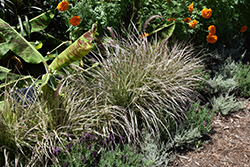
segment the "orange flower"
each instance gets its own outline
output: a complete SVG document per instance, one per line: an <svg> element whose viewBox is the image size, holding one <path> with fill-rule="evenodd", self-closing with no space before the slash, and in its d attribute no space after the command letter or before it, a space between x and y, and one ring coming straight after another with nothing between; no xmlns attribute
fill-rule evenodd
<svg viewBox="0 0 250 167"><path fill-rule="evenodd" d="M149 36L149 34L148 33L144 33L144 35L140 35L140 38L143 38Z"/></svg>
<svg viewBox="0 0 250 167"><path fill-rule="evenodd" d="M188 8L190 13L192 13L194 8L194 3L193 3L189 5Z"/></svg>
<svg viewBox="0 0 250 167"><path fill-rule="evenodd" d="M242 33L244 33L246 31L247 27L246 25L242 27L240 31Z"/></svg>
<svg viewBox="0 0 250 167"><path fill-rule="evenodd" d="M169 2L172 0L167 0Z"/></svg>
<svg viewBox="0 0 250 167"><path fill-rule="evenodd" d="M217 40L217 36L215 35L208 35L206 38L208 43L211 43L212 44L216 42Z"/></svg>
<svg viewBox="0 0 250 167"><path fill-rule="evenodd" d="M209 35L215 35L216 31L216 29L214 25L210 25L208 28L209 32Z"/></svg>
<svg viewBox="0 0 250 167"><path fill-rule="evenodd" d="M201 13L203 18L210 18L212 14L212 10L210 9L203 9Z"/></svg>
<svg viewBox="0 0 250 167"><path fill-rule="evenodd" d="M194 20L190 22L189 25L191 28L195 28L196 24L197 26L197 22L198 21Z"/></svg>
<svg viewBox="0 0 250 167"><path fill-rule="evenodd" d="M184 21L185 23L189 23L191 20L192 19L188 17L184 19Z"/></svg>
<svg viewBox="0 0 250 167"><path fill-rule="evenodd" d="M171 18L167 20L168 22L171 21L175 21L175 18Z"/></svg>
<svg viewBox="0 0 250 167"><path fill-rule="evenodd" d="M78 26L80 24L81 18L78 16L73 16L70 20L70 24L74 26Z"/></svg>
<svg viewBox="0 0 250 167"><path fill-rule="evenodd" d="M67 1L63 1L59 3L57 7L58 10L61 11L66 11L69 7L69 3Z"/></svg>

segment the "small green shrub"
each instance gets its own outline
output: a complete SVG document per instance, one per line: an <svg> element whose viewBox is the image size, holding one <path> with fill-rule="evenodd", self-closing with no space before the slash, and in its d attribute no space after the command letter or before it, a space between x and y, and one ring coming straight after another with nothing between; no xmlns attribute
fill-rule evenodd
<svg viewBox="0 0 250 167"><path fill-rule="evenodd" d="M118 167L138 167L142 166L142 161L143 155L139 153L138 153L128 145L124 145L122 150L120 147L120 145L118 145L114 150L102 151L102 155L100 161L100 166L103 167L111 166Z"/></svg>
<svg viewBox="0 0 250 167"><path fill-rule="evenodd" d="M218 95L221 93L224 93L234 91L237 87L237 81L235 81L235 76L237 72L238 68L238 63L231 59L231 57L228 57L227 60L224 54L213 53L215 54L211 54L211 55L213 58L210 63L212 62L216 64L210 66L211 70L210 74L211 74L206 83L207 83L204 87L206 90L211 96ZM227 56L231 56L229 55L227 54Z"/></svg>
<svg viewBox="0 0 250 167"><path fill-rule="evenodd" d="M172 135L172 140L165 140L166 143L158 138L153 137L153 135L144 131L143 130L143 135L144 141L142 145L142 150L144 157L143 159L145 163L149 163L149 166L167 166L169 162L171 162L175 157L175 152L174 154L175 149L180 148L193 148L196 142L202 137L210 132L211 128L211 122L214 112L208 108L208 104L204 106L200 106L200 102L189 104L187 106L187 110L184 115L186 115L185 120L183 120L176 125L174 121L171 121L171 126L168 127L178 126L177 130L172 128L169 130Z"/></svg>
<svg viewBox="0 0 250 167"><path fill-rule="evenodd" d="M96 166L94 167L101 166L105 167L108 166L133 166L137 167L142 165L142 154L136 152L136 150L131 148L128 144L124 144L124 137L122 136L120 137L118 146L114 143L115 138L111 132L109 138L103 138L101 143L96 136L92 135L85 131L82 135L78 135L78 138L73 140L71 137L75 138L77 136L71 136L68 134L66 134L67 138L63 139L62 143L55 147L52 153L57 158L59 166L76 166L83 167L81 166L91 167ZM57 166L56 162L53 166Z"/></svg>
<svg viewBox="0 0 250 167"><path fill-rule="evenodd" d="M205 106L200 106L200 101L197 101L199 102L189 104L188 102L187 105L187 110L185 113L186 117L184 121L180 123L178 128L173 138L173 143L175 148L181 148L179 149L188 148L193 148L195 144L195 142L199 140L202 137L210 132L211 128L211 123L213 116L214 110L210 110L208 107L208 104L204 105Z"/></svg>
<svg viewBox="0 0 250 167"><path fill-rule="evenodd" d="M238 110L243 108L244 104L245 103L239 102L237 102L234 95L235 94L229 95L229 93L225 93L227 94L221 94L218 98L214 97L213 97L211 101L213 108L214 112L224 115L230 114L229 113L238 111Z"/></svg>
<svg viewBox="0 0 250 167"><path fill-rule="evenodd" d="M90 29L92 25L96 22L98 22L98 27L99 25L98 31L100 35L104 35L105 30L107 30L107 27L111 27L116 29L118 31L121 29L121 25L124 25L130 22L130 16L132 16L132 13L128 11L131 9L133 10L133 6L132 1L120 0L114 0L110 1L102 0L70 0L68 1L70 5L68 10L63 12L59 12L59 14L64 16L64 17L69 19L75 15L80 16L81 20L78 31L86 31ZM54 0L50 0L48 1L44 1L44 5L49 6L54 9L58 6L58 1ZM75 27L71 26L68 20L64 22L68 27L71 32Z"/></svg>
<svg viewBox="0 0 250 167"><path fill-rule="evenodd" d="M249 63L248 63L244 65L240 62L235 79L239 88L240 92L241 95L245 97L250 97L250 75L249 73L250 67Z"/></svg>
<svg viewBox="0 0 250 167"><path fill-rule="evenodd" d="M196 43L201 43L205 46L209 46L212 44L207 44L206 38L208 34L208 27L213 24L216 28L216 34L219 40L215 43L221 43L230 47L238 47L242 41L242 35L240 32L241 27L248 24L247 18L249 14L249 5L247 0L240 1L236 0L230 0L226 1L216 0L212 1L208 0L198 1L200 0L181 0L177 1L171 0L170 2L166 1L156 0L147 0L140 2L142 3L138 12L139 14L139 25L143 27L143 24L150 16L155 15L161 15L166 23L169 18L175 18L176 27L174 32L174 36L181 40L185 40L188 38L195 38ZM154 19L146 31L150 32L158 26L156 25L162 24L162 21L159 19ZM205 8L212 9L212 15L210 18L206 19L201 16L201 11ZM184 22L184 18L188 17L192 20L196 19L198 23L195 28L190 28L188 24ZM192 13L189 12L188 7L191 3L194 3L194 9Z"/></svg>
<svg viewBox="0 0 250 167"><path fill-rule="evenodd" d="M230 92L236 88L237 87L237 83L234 78L223 79L223 76L221 75L217 75L219 76L212 78L214 79L210 79L207 81L209 84L206 88L209 92L211 94L225 93L229 91Z"/></svg>
<svg viewBox="0 0 250 167"><path fill-rule="evenodd" d="M214 110L210 110L208 107L208 103L205 105L204 106L200 106L200 101L198 102L190 105L190 106L189 110L186 112L187 120L190 126L191 126L194 128L198 127L199 132L203 135L207 134L210 132L211 128L211 123L213 116Z"/></svg>
<svg viewBox="0 0 250 167"><path fill-rule="evenodd" d="M146 166L153 166L151 167L158 166L167 166L169 162L173 161L174 157L175 159L175 155L172 150L174 146L173 142L169 142L165 144L161 141L155 138L152 134L148 133L147 134L145 130L143 133L144 139L142 146L143 160L144 163L148 165Z"/></svg>

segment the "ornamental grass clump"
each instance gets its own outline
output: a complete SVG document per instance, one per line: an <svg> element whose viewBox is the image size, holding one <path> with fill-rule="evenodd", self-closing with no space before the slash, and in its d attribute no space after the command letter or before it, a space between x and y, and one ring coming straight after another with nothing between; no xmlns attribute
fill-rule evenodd
<svg viewBox="0 0 250 167"><path fill-rule="evenodd" d="M32 102L28 102L26 95L20 96L21 100L17 101L15 93L19 89L16 85L19 85L18 81L14 86L10 88L7 85L4 92L4 100L3 109L0 113L0 164L5 164L7 159L11 163L16 159L23 160L18 162L19 165L31 165L44 166L49 162L56 162L53 152L54 152L59 143L62 143L62 138L68 133L81 131L81 124L77 121L81 114L76 106L71 106L74 105L71 101L78 100L75 96L75 88L68 88L66 95L57 95L56 98L52 92L50 97L54 98L52 105L49 100L40 93L34 90L33 100ZM32 85L35 90L35 81ZM6 150L6 154L4 157L4 150ZM31 86L27 82L27 86ZM14 93L8 93L13 91Z"/></svg>
<svg viewBox="0 0 250 167"><path fill-rule="evenodd" d="M202 66L193 46L187 42L183 42L159 43L155 40L148 42L146 37L141 39L139 31L125 38L118 36L117 38L113 32L113 39L107 38L103 44L103 48L102 52L93 53L99 66L84 73L69 77L67 81L71 87L75 87L77 94L73 97L80 100L75 102L74 106L78 109L81 114L77 119L98 135L107 136L109 131L116 135L123 135L129 143L139 144L141 135L142 123L146 124L146 129L154 135L161 133L171 139L170 133L168 131L168 121L171 120L178 122L184 118L185 102L188 97L192 101L198 97L198 93L195 90L202 80L199 73L193 72L198 68Z"/></svg>

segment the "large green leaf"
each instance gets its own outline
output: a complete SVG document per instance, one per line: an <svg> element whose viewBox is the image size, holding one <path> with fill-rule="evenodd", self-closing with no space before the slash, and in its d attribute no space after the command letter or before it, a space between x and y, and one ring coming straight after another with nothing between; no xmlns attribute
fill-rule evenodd
<svg viewBox="0 0 250 167"><path fill-rule="evenodd" d="M46 12L41 14L36 17L31 19L30 21L29 19L29 31L28 31L29 33L36 32L43 30L49 25L55 14L55 10L50 10ZM23 23L23 24L27 31L27 24ZM24 37L25 36L27 35L25 31L23 33Z"/></svg>
<svg viewBox="0 0 250 167"><path fill-rule="evenodd" d="M14 29L7 23L1 19L0 20L0 31L4 37L6 42L0 43L0 58L1 58L10 50L21 58L28 63L37 64L41 62L42 62L45 64L46 64L45 60L41 54L24 38Z"/></svg>
<svg viewBox="0 0 250 167"><path fill-rule="evenodd" d="M175 21L173 21L170 23L168 22L162 25L157 29L150 33L149 35L156 33L161 37L164 39L170 37L172 34L175 28Z"/></svg>
<svg viewBox="0 0 250 167"><path fill-rule="evenodd" d="M66 66L69 65L69 64L81 59L90 52L91 48L92 48L92 44L91 44L94 39L96 31L97 31L97 23L95 23L94 25L93 23L92 29L87 32L80 37L72 44L55 58L51 64L49 65L49 69L54 70L60 70L61 68Z"/></svg>

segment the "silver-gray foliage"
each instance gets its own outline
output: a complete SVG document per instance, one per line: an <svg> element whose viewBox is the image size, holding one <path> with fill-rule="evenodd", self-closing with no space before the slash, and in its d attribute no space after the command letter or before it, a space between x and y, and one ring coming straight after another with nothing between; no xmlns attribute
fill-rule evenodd
<svg viewBox="0 0 250 167"><path fill-rule="evenodd" d="M235 63L235 61L232 61L228 60L227 62L217 67L219 68L214 72L214 77L212 77L207 80L207 86L205 86L205 89L211 93L211 94L222 93L230 92L237 88L237 83L235 80L235 76L237 72L238 67L238 63Z"/></svg>
<svg viewBox="0 0 250 167"><path fill-rule="evenodd" d="M233 112L238 111L238 110L243 108L244 104L245 103L239 102L235 99L235 98L234 94L230 95L228 94L230 93L225 93L227 94L221 94L218 98L214 97L213 96L211 103L212 101L212 104L214 111L223 114L221 115L226 115L230 113L231 112Z"/></svg>
<svg viewBox="0 0 250 167"><path fill-rule="evenodd" d="M174 142L166 143L166 144L162 142L163 143L158 144L158 142L154 139L152 135L146 133L144 143L142 146L142 149L144 157L143 160L148 166L153 167L157 166L162 167L163 167L167 166L169 162L173 161L175 159L176 155L170 151L173 146L174 146Z"/></svg>

